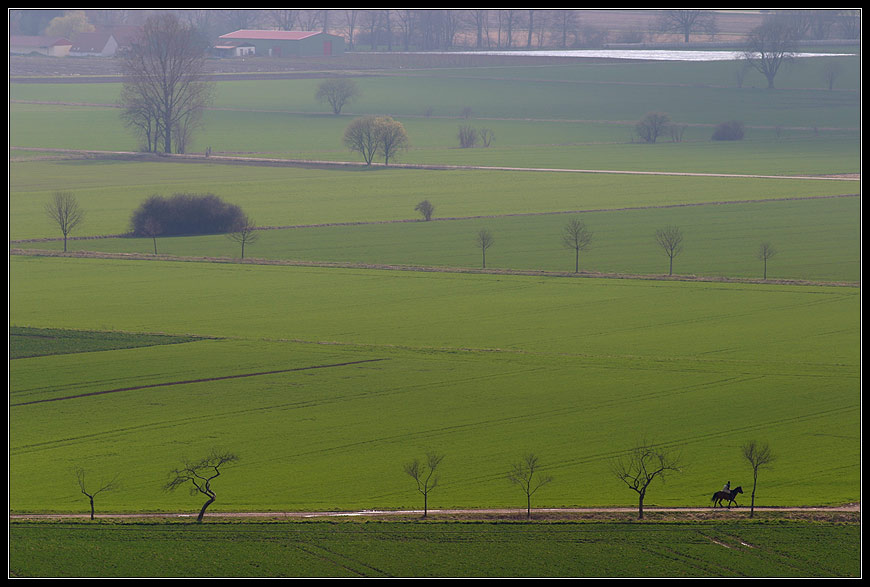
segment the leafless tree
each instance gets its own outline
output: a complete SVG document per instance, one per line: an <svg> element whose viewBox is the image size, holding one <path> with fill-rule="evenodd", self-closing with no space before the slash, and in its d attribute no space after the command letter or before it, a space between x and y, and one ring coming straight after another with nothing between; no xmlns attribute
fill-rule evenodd
<svg viewBox="0 0 870 587"><path fill-rule="evenodd" d="M434 205L428 200L423 200L415 206L415 211L418 211L423 217L424 221L430 221L434 212Z"/></svg>
<svg viewBox="0 0 870 587"><path fill-rule="evenodd" d="M152 238L153 244L154 255L157 255L157 238L161 233L161 228L158 221L153 218L149 217L145 219L142 228L143 235Z"/></svg>
<svg viewBox="0 0 870 587"><path fill-rule="evenodd" d="M639 138L645 142L650 143L655 143L659 137L665 134L668 130L671 124L670 118L667 114L658 112L650 112L635 124L635 131Z"/></svg>
<svg viewBox="0 0 870 587"><path fill-rule="evenodd" d="M526 495L527 501L527 519L531 519L531 497L535 493L542 487L552 481L552 476L541 474L537 456L533 454L528 454L521 461L514 463L507 477L511 483L520 487Z"/></svg>
<svg viewBox="0 0 870 587"><path fill-rule="evenodd" d="M768 89L774 89L774 80L781 67L793 58L796 45L796 36L795 29L784 18L771 17L758 27L749 32L743 54L743 59L764 76L768 82Z"/></svg>
<svg viewBox="0 0 870 587"><path fill-rule="evenodd" d="M86 472L84 468L80 467L76 467L75 472L80 490L82 494L89 498L90 506L90 519L94 521L95 515L95 511L94 500L96 495L103 492L112 490L118 488L117 475L108 481L100 481L95 488L88 489L86 483Z"/></svg>
<svg viewBox="0 0 870 587"><path fill-rule="evenodd" d="M418 492L420 492L424 500L424 509L423 518L427 517L428 513L428 495L437 486L439 479L436 473L437 468L445 456L432 452L427 452L425 462L422 463L417 459L405 465L404 469L406 473L415 480Z"/></svg>
<svg viewBox="0 0 870 587"><path fill-rule="evenodd" d="M240 226L234 231L227 234L228 239L241 244L241 259L245 258L245 246L257 242L260 235L254 221L246 216Z"/></svg>
<svg viewBox="0 0 870 587"><path fill-rule="evenodd" d="M487 147L491 146L492 142L494 139L494 133L491 129L487 128L483 128L479 130L479 136L483 146Z"/></svg>
<svg viewBox="0 0 870 587"><path fill-rule="evenodd" d="M657 230L656 235L656 241L669 257L669 275L673 274L673 259L682 252L682 244L683 236L679 227L670 225L662 229Z"/></svg>
<svg viewBox="0 0 870 587"><path fill-rule="evenodd" d="M840 76L843 70L842 65L837 61L828 61L823 64L822 72L824 79L829 90L833 90L835 82Z"/></svg>
<svg viewBox="0 0 870 587"><path fill-rule="evenodd" d="M318 102L329 104L335 115L339 115L343 107L358 97L362 93L354 80L346 78L334 78L322 81L318 86L315 97Z"/></svg>
<svg viewBox="0 0 870 587"><path fill-rule="evenodd" d="M768 242L763 242L759 247L757 254L757 258L763 262L764 268L763 273L763 277L766 281L767 277L767 264L768 260L777 254L777 250Z"/></svg>
<svg viewBox="0 0 870 587"><path fill-rule="evenodd" d="M712 35L717 32L715 12L707 10L663 10L656 24L657 31L663 33L676 33L684 35L684 42L689 43L691 33L702 33Z"/></svg>
<svg viewBox="0 0 870 587"><path fill-rule="evenodd" d="M630 488L638 494L638 519L643 519L644 500L650 485L657 477L664 481L666 474L681 471L680 457L667 448L658 446L645 442L640 442L636 447L611 462L613 474Z"/></svg>
<svg viewBox="0 0 870 587"><path fill-rule="evenodd" d="M754 517L754 510L758 473L759 469L769 466L776 459L767 443L761 444L754 440L744 444L741 448L743 456L751 466L753 471L753 487L751 497L751 502L750 517Z"/></svg>
<svg viewBox="0 0 870 587"><path fill-rule="evenodd" d="M486 250L491 247L494 241L492 234L486 229L482 229L477 233L476 242L482 253L482 268L486 268Z"/></svg>
<svg viewBox="0 0 870 587"><path fill-rule="evenodd" d="M359 152L363 157L367 165L371 165L372 161L378 150L378 136L375 121L376 117L372 116L367 116L353 120L344 132L344 144L352 151Z"/></svg>
<svg viewBox="0 0 870 587"><path fill-rule="evenodd" d="M213 85L202 80L202 76L208 44L192 28L183 24L173 14L160 14L148 18L136 43L124 55L122 62L124 78L121 99L124 120L132 127L141 130L148 129L150 138L147 142L155 152L162 145L163 153L183 152L192 130L200 121L202 112L212 101Z"/></svg>
<svg viewBox="0 0 870 587"><path fill-rule="evenodd" d="M458 133L459 142L461 148L473 148L477 143L479 136L477 130L469 125L460 125Z"/></svg>
<svg viewBox="0 0 870 587"><path fill-rule="evenodd" d="M579 260L580 252L586 250L591 246L593 235L588 229L583 222L576 218L569 221L563 230L563 245L567 248L575 251L575 273L579 273Z"/></svg>
<svg viewBox="0 0 870 587"><path fill-rule="evenodd" d="M64 243L64 252L67 252L67 241L70 233L83 222L85 214L80 207L76 198L71 192L64 192L55 192L51 201L46 204L44 208L46 214L60 230L63 235Z"/></svg>
<svg viewBox="0 0 870 587"><path fill-rule="evenodd" d="M221 468L225 465L239 460L235 454L217 449L213 449L209 455L198 461L191 461L184 459L181 467L172 470L169 475L170 479L164 486L164 491L173 491L180 487L190 485L190 495L202 494L207 498L200 511L197 518L197 523L201 523L206 510L216 499L216 495L212 487L212 483L221 473Z"/></svg>

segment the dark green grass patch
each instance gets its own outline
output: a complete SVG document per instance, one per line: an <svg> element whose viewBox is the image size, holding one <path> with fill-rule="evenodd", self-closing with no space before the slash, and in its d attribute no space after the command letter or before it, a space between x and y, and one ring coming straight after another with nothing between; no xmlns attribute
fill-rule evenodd
<svg viewBox="0 0 870 587"><path fill-rule="evenodd" d="M11 326L9 336L9 351L11 359L42 356L134 348L149 346L192 342L200 338L189 336L175 336L159 334L141 334L117 332L85 331Z"/></svg>
<svg viewBox="0 0 870 587"><path fill-rule="evenodd" d="M856 524L841 525L804 522L772 523L677 523L643 524L610 522L529 524L516 522L488 523L432 522L318 522L212 523L197 526L184 523L138 523L134 524L13 522L10 531L10 573L19 577L71 576L92 577L192 577L631 577L857 577L860 572L860 527Z"/></svg>

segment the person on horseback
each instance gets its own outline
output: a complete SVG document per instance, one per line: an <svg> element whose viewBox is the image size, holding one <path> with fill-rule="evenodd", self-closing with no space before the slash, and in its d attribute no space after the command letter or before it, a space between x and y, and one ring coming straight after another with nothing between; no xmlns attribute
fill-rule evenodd
<svg viewBox="0 0 870 587"><path fill-rule="evenodd" d="M722 491L727 492L730 496L731 491L730 486L730 481L731 480L727 481L722 490Z"/></svg>

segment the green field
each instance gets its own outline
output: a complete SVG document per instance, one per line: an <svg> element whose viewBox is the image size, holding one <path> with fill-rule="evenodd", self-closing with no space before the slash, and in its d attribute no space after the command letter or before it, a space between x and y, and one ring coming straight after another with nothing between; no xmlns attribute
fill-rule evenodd
<svg viewBox="0 0 870 587"><path fill-rule="evenodd" d="M760 90L760 77L734 87L735 63L625 63L361 72L362 98L340 116L325 115L313 98L318 79L222 81L189 153L214 148L215 155L360 163L340 142L345 127L358 114L391 114L406 126L413 146L398 162L461 169L265 164L244 161L63 154L39 149L136 151L136 141L118 121L118 83L10 83L9 257L9 508L12 513L84 513L89 509L73 470L82 466L94 481L118 476L119 486L96 497L97 513L198 512L200 497L162 490L171 469L218 446L240 456L215 481L217 500L208 512L292 512L422 508L422 499L402 465L432 450L445 455L429 508L522 508L526 497L506 479L512 464L533 451L553 481L534 495L532 507L635 506L637 497L611 472L612 461L645 439L681 455L682 470L651 486L645 505L705 507L726 480L749 489L753 475L739 448L750 439L770 443L777 461L760 472L756 502L763 520L671 523L214 523L10 523L10 572L23 576L857 576L860 526L776 521L768 508L861 502L861 210L860 55L849 56L835 92L823 88L820 60L799 60L779 77L776 91ZM242 207L263 230L239 263L237 245L222 235L156 239L124 238L131 214L146 197L180 192L213 193ZM87 214L66 255L42 206L57 191L72 191ZM683 142L637 143L632 124L655 109L686 125ZM579 216L594 233L593 247L580 256L581 278L573 276L573 253L560 244L564 223ZM670 280L666 255L654 245L654 231L672 223L686 236ZM465 123L494 129L496 141L490 148L459 149L456 132ZM731 118L747 124L744 141L710 141L713 126ZM495 236L484 273L473 236L483 227ZM764 240L777 248L764 282L756 250ZM436 204L435 221L421 222L413 207L424 198Z"/></svg>
<svg viewBox="0 0 870 587"><path fill-rule="evenodd" d="M10 558L11 576L20 577L321 577L325 578L576 577L859 577L859 525L840 526L797 522L761 524L729 523L691 523L644 526L620 523L483 524L479 523L340 523L318 522L280 523L216 523L193 528L185 524L145 523L112 525L12 523L9 536L19 545Z"/></svg>

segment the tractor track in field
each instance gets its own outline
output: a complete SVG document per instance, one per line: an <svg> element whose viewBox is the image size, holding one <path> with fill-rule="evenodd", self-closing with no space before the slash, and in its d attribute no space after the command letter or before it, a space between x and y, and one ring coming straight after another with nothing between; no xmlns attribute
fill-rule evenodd
<svg viewBox="0 0 870 587"><path fill-rule="evenodd" d="M268 371L203 378L158 383L135 386L58 397L8 404L12 407L67 400L130 391L162 387L209 382L268 375L308 370L332 368L362 364L390 360L386 358L374 358L331 364L315 365Z"/></svg>

